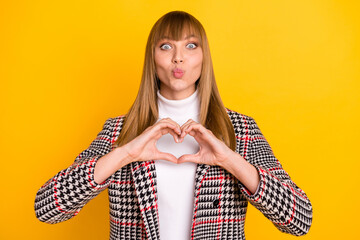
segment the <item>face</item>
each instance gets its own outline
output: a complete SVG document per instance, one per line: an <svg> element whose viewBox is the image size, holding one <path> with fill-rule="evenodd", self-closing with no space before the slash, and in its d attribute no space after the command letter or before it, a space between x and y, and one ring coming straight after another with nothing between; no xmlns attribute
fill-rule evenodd
<svg viewBox="0 0 360 240"><path fill-rule="evenodd" d="M185 36L182 40L176 41L166 38L159 41L155 46L155 61L156 73L160 80L160 91L161 95L168 99L175 100L183 99L191 95L195 92L195 82L199 79L201 72L203 57L202 49L201 49L198 38L194 36Z"/></svg>

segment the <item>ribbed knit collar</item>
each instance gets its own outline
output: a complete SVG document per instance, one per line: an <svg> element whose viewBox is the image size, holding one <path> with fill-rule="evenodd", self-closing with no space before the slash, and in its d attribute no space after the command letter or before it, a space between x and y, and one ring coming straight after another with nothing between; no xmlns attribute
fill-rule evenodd
<svg viewBox="0 0 360 240"><path fill-rule="evenodd" d="M159 119L168 117L176 122L181 125L186 122L190 118L196 121L198 121L200 105L198 94L198 89L190 96L184 99L178 100L170 100L161 95L159 89L157 93L158 99Z"/></svg>

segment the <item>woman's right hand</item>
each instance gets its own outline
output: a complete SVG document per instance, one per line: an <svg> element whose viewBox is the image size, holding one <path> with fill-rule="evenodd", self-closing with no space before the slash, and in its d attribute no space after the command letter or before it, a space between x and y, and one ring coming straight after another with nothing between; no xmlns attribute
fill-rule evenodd
<svg viewBox="0 0 360 240"><path fill-rule="evenodd" d="M144 161L157 159L161 159L177 163L177 158L173 155L169 153L165 153L158 150L156 146L156 142L164 135L168 133L174 137L175 142L178 142L181 133L180 126L174 121L169 118L164 118L159 121L153 125L149 127L141 134L128 143L123 146L124 150L126 151L131 162L140 161Z"/></svg>

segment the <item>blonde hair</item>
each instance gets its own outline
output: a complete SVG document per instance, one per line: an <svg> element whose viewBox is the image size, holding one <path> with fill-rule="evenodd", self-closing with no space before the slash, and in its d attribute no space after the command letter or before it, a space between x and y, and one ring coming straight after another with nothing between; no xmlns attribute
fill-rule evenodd
<svg viewBox="0 0 360 240"><path fill-rule="evenodd" d="M220 97L216 83L213 68L208 41L203 27L197 19L188 13L181 11L172 11L161 17L154 25L151 30L147 41L142 78L137 96L132 106L127 114L119 137L114 144L116 146L121 146L129 142L142 133L148 127L154 124L158 118L157 91L159 90L160 84L156 74L154 56L155 46L158 41L165 37L176 41L181 39L185 34L190 35L195 35L198 39L203 52L203 58L201 75L196 84L200 100L200 123L212 132L216 137L224 142L230 149L235 150L236 142L234 130L225 108Z"/></svg>

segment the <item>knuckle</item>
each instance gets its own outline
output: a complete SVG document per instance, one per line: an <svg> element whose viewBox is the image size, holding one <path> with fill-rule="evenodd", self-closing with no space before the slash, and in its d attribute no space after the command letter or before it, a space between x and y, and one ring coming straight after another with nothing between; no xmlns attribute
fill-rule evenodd
<svg viewBox="0 0 360 240"><path fill-rule="evenodd" d="M158 122L165 122L169 120L169 118L163 118Z"/></svg>

